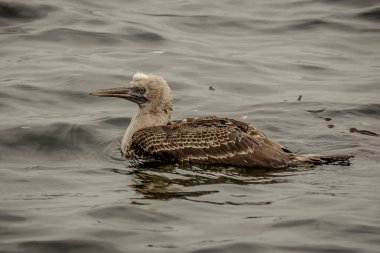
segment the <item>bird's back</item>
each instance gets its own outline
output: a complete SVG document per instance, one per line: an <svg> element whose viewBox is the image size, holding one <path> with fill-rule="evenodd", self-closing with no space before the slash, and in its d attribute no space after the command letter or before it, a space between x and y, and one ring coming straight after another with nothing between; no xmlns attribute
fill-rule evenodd
<svg viewBox="0 0 380 253"><path fill-rule="evenodd" d="M189 118L179 121L172 121L166 125L144 128L137 131L132 138L132 144L126 155L132 158L151 158L171 162L187 162L199 164L220 164L251 167L260 167L283 168L288 166L294 159L294 155L278 144L274 143L262 133L248 124L243 122L231 119L212 116L207 117Z"/></svg>

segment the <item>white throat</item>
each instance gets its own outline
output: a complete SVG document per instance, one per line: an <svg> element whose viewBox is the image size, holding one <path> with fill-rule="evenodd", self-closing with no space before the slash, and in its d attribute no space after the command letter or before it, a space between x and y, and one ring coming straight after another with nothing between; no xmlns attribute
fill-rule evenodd
<svg viewBox="0 0 380 253"><path fill-rule="evenodd" d="M171 107L169 111L165 110L159 111L155 110L153 111L148 108L144 107L139 107L139 108L133 117L124 135L122 140L121 149L125 156L131 147L133 134L140 129L148 127L156 126L165 125L170 121L171 113Z"/></svg>

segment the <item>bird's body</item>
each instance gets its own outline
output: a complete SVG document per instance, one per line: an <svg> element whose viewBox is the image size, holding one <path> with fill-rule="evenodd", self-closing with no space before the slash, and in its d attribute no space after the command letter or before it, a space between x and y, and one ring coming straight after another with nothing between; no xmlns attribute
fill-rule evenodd
<svg viewBox="0 0 380 253"><path fill-rule="evenodd" d="M197 118L188 118L183 120L170 122L165 125L143 128L135 132L133 136L130 148L124 152L128 157L140 159L143 158L151 158L171 162L187 162L197 164L222 164L238 166L283 168L289 166L290 158L293 154L270 140L258 130L246 123L226 118L221 118L213 116L206 116Z"/></svg>
<svg viewBox="0 0 380 253"><path fill-rule="evenodd" d="M152 159L169 162L184 162L207 165L214 164L220 164L236 166L271 168L282 168L302 164L321 164L330 162L347 160L348 156L331 156L301 155L293 153L271 140L260 131L247 123L231 119L212 116L207 116L174 121L170 121L172 109L172 102L171 91L165 80L159 76L136 73L130 87L98 90L91 94L97 96L120 97L133 101L139 105L139 109L132 119L123 137L121 149L124 155L132 159Z"/></svg>

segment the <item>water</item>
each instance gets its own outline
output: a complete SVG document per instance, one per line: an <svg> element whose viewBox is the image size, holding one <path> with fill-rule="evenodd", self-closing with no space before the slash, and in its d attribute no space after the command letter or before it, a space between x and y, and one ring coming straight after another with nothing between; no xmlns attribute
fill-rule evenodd
<svg viewBox="0 0 380 253"><path fill-rule="evenodd" d="M8 1L0 0L0 253L103 252L378 252L380 245L380 163L379 137L349 132L350 127L380 133L380 46L380 6L377 0L343 0L197 1L142 1L58 0ZM100 88L116 87L128 83L133 73L138 71L158 74L167 78L175 96L174 119L211 114L243 120L251 123L291 150L304 153L353 154L350 166L331 165L312 168L300 168L283 171L269 171L235 168L136 164L122 158L119 149L121 137L136 107L120 99L90 97L87 92Z"/></svg>

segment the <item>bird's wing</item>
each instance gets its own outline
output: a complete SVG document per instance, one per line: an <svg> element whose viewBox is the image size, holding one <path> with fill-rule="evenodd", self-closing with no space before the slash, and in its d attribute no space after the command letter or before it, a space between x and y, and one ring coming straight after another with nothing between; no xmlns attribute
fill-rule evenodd
<svg viewBox="0 0 380 253"><path fill-rule="evenodd" d="M241 166L278 167L284 163L284 159L288 158L287 154L282 149L280 145L274 143L258 130L243 122L225 118L220 118L213 116L194 118L194 119L189 118L181 121L174 121L164 126L150 127L138 130L133 136L131 149L134 157L149 157L166 161L191 162L201 164L227 164Z"/></svg>

